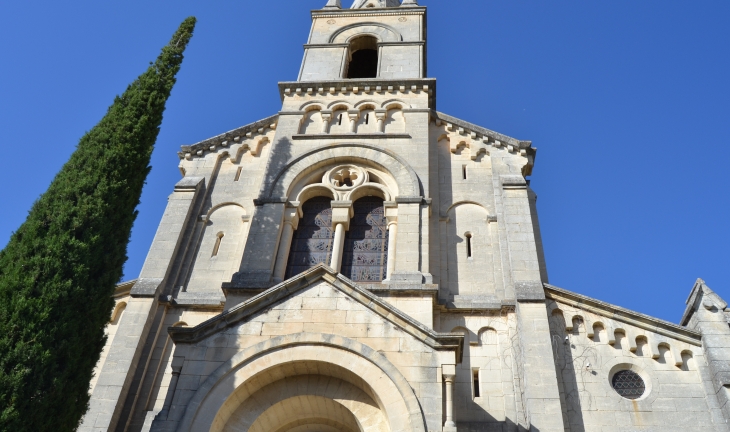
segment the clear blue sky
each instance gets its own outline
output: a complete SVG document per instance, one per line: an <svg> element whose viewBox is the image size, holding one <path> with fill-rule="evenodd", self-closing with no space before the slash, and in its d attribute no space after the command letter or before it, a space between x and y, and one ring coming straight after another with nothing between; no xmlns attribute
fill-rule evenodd
<svg viewBox="0 0 730 432"><path fill-rule="evenodd" d="M730 301L729 209L725 170L730 152L729 102L730 98L730 2L723 0L694 2L666 0L627 1L421 0L429 9L428 76L438 78L438 110L520 139L531 140L539 150L531 184L539 196L538 204L551 284L676 322L695 278L703 277L713 289ZM112 101L153 60L182 19L193 14L200 20L168 106L130 245L125 278L137 277L173 186L180 177L176 153L180 145L193 143L278 112L280 104L276 82L296 79L310 23L308 10L322 7L327 0L237 1L0 1L0 134L5 161L0 176L3 185L0 212L0 245L22 223L33 201L43 192L85 131L94 126Z"/></svg>

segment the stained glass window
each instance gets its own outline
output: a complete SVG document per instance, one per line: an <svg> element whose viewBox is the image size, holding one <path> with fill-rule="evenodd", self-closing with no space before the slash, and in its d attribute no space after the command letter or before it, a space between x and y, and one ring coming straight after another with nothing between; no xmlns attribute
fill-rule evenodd
<svg viewBox="0 0 730 432"><path fill-rule="evenodd" d="M352 280L358 282L379 282L386 279L388 242L387 226L382 199L375 197L365 197L356 201L353 205L354 215L350 222L350 228L346 234L341 269L341 273Z"/></svg>
<svg viewBox="0 0 730 432"><path fill-rule="evenodd" d="M302 207L303 215L293 236L286 271L286 279L295 276L311 268L320 263L330 264L333 240L331 198L318 197L306 201Z"/></svg>
<svg viewBox="0 0 730 432"><path fill-rule="evenodd" d="M638 399L645 393L645 384L642 378L636 373L630 370L622 370L617 372L616 372L612 379L612 386L618 394L627 399Z"/></svg>

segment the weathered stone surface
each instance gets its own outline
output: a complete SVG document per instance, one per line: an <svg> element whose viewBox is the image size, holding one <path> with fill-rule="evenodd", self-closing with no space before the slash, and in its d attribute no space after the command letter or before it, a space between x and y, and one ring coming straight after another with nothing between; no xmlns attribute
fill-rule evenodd
<svg viewBox="0 0 730 432"><path fill-rule="evenodd" d="M282 105L280 113L180 149L181 180L176 184L139 279L119 286L106 346L98 364L89 411L79 431L270 431L274 430L371 431L727 431L730 414L730 335L728 304L699 279L692 291L680 326L546 284L547 272L536 208L536 198L529 181L537 150L529 143L436 111L436 79L425 78L425 9L414 0L357 0L351 9L343 9L341 0L329 0L323 8L312 12L313 23L298 81L278 83ZM346 79L354 52L371 48L379 57L373 78ZM621 396L611 381L618 372L634 385L643 381L643 392L634 400ZM347 244L354 270L337 273ZM374 208L355 215L355 203L367 196ZM303 204L315 197L324 207L309 215ZM291 272L293 256L302 258L303 273Z"/></svg>

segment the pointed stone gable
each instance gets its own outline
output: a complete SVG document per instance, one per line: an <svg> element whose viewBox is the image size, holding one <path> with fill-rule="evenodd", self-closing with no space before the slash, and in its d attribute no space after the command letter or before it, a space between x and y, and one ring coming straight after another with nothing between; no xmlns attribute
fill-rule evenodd
<svg viewBox="0 0 730 432"><path fill-rule="evenodd" d="M355 338L379 350L391 351L411 351L403 344L420 343L435 351L452 351L460 362L464 343L462 334L438 333L424 326L368 291L359 287L327 266L320 265L268 290L230 310L193 328L173 327L168 330L175 343L195 343L224 334L234 335L241 334L275 336L302 332L332 334Z"/></svg>

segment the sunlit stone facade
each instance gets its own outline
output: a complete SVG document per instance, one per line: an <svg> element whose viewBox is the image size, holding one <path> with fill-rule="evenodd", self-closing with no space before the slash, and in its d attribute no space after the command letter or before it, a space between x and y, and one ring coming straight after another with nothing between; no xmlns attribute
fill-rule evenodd
<svg viewBox="0 0 730 432"><path fill-rule="evenodd" d="M436 81L426 75L426 9L413 0L358 0L349 9L338 0L332 0L314 12L298 81L279 83L282 107L277 114L180 150L181 179L174 187L139 279L119 286L107 344L91 386L92 401L80 431L506 431L727 431L730 337L724 301L698 280L679 326L549 285L533 192L529 182L537 150L532 145L436 111Z"/></svg>

